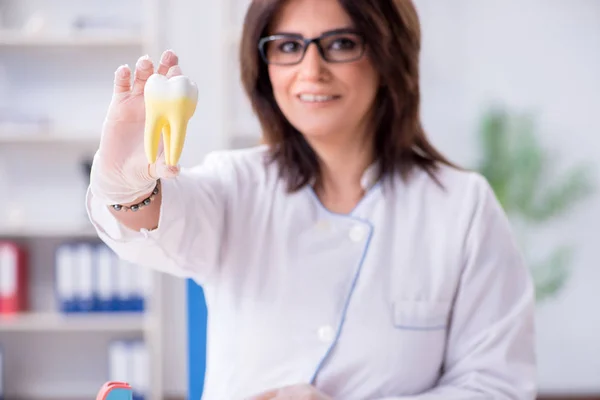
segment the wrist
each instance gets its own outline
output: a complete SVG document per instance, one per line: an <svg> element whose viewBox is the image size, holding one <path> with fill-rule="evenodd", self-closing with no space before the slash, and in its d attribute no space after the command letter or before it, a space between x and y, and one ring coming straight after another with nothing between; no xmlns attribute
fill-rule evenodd
<svg viewBox="0 0 600 400"><path fill-rule="evenodd" d="M113 210L120 212L126 212L131 211L135 212L140 210L140 209L148 206L154 201L155 197L159 194L160 188L160 180L156 180L152 191L135 199L134 201L120 204L112 204L110 205Z"/></svg>

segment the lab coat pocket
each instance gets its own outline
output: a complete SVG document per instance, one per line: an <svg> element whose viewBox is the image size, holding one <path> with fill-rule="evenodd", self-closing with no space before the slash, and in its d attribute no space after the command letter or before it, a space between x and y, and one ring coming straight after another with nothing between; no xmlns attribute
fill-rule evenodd
<svg viewBox="0 0 600 400"><path fill-rule="evenodd" d="M391 302L389 341L387 350L390 355L388 367L395 375L395 380L402 376L400 386L408 393L416 393L433 386L439 377L439 372L443 365L449 326L448 319L450 312L450 303L431 299L419 300L396 299Z"/></svg>
<svg viewBox="0 0 600 400"><path fill-rule="evenodd" d="M445 330L448 324L448 320L450 311L450 302L421 300L403 300L401 301L394 301L392 305L393 306L392 315L393 325L396 329L420 331L430 331Z"/></svg>

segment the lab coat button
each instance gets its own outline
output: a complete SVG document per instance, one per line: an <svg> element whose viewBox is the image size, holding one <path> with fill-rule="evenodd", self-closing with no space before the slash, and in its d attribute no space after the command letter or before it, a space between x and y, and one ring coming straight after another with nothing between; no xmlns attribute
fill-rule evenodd
<svg viewBox="0 0 600 400"><path fill-rule="evenodd" d="M363 240L367 234L367 228L363 226L359 225L355 225L357 226L352 227L350 231L349 232L349 236L351 240L355 242L359 242Z"/></svg>
<svg viewBox="0 0 600 400"><path fill-rule="evenodd" d="M328 343L334 340L335 333L334 329L331 326L327 325L328 326L323 326L319 328L318 333L319 339L324 342Z"/></svg>

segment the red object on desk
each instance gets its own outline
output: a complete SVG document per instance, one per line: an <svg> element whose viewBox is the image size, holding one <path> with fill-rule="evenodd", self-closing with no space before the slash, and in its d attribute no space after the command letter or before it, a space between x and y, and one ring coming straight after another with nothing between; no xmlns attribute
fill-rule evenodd
<svg viewBox="0 0 600 400"><path fill-rule="evenodd" d="M13 314L27 310L28 291L27 276L27 255L24 249L15 242L7 241L0 241L0 315Z"/></svg>

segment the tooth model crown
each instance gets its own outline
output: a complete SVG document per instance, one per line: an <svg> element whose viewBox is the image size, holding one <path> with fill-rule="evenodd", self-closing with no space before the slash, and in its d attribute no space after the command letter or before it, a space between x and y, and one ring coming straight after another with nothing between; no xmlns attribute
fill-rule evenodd
<svg viewBox="0 0 600 400"><path fill-rule="evenodd" d="M157 159L161 133L162 131L165 159L166 164L170 166L176 166L179 161L184 144L188 122L195 112L198 98L198 86L186 76L177 76L170 78L160 74L154 74L145 82L144 97L146 113L145 138L145 152L149 163L154 163Z"/></svg>

